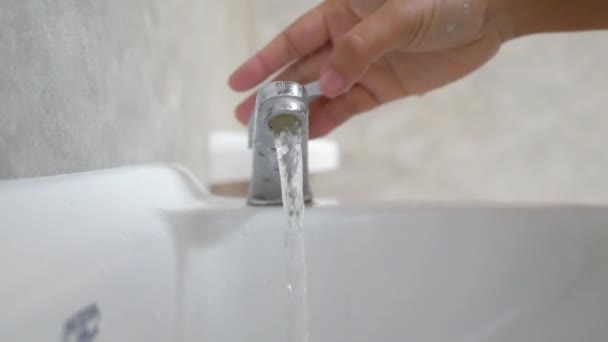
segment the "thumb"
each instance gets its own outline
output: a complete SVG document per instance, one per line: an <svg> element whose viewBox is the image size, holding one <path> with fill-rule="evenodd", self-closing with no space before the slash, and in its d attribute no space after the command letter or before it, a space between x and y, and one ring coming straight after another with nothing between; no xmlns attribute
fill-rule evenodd
<svg viewBox="0 0 608 342"><path fill-rule="evenodd" d="M403 10L394 8L393 2L389 1L351 29L337 42L329 58L328 63L321 73L320 80L320 87L324 95L331 97L337 96L349 90L363 76L370 64L380 58L389 51L397 47L403 39L404 30L406 30Z"/></svg>

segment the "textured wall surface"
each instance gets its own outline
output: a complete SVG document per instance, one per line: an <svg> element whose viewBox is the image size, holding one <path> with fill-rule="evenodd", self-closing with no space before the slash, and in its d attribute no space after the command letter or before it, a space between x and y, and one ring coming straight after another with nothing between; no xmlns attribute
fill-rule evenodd
<svg viewBox="0 0 608 342"><path fill-rule="evenodd" d="M174 1L115 0L101 1L92 0L36 1L4 0L0 5L0 178L26 177L78 171L144 162L167 161L185 163L200 175L204 175L204 115L207 111L206 70L200 65L206 65L209 52L207 18L212 14L203 1L180 0Z"/></svg>
<svg viewBox="0 0 608 342"><path fill-rule="evenodd" d="M0 5L0 177L37 176L141 162L167 160L185 164L201 176L204 172L205 132L211 129L243 129L234 121L232 111L241 95L231 93L225 80L234 67L317 1L308 0L146 1L43 0L35 1L4 0ZM573 202L608 202L608 151L608 121L606 98L608 87L608 32L587 33L530 37L507 44L493 61L469 78L424 96L396 102L354 119L329 136L340 142L342 151L342 169L313 179L313 189L317 195L357 199L435 199L560 201Z"/></svg>

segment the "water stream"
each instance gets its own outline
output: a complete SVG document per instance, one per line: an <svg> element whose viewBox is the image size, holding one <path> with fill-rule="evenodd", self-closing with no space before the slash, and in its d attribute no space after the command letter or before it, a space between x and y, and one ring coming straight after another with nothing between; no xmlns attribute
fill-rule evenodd
<svg viewBox="0 0 608 342"><path fill-rule="evenodd" d="M287 302L287 342L307 342L309 337L308 322L307 290L306 285L307 280L305 256L305 247L303 235L303 220L305 207L303 197L302 133L300 128L287 129L276 134L275 139L281 182L283 205L287 220L284 237L286 256Z"/></svg>

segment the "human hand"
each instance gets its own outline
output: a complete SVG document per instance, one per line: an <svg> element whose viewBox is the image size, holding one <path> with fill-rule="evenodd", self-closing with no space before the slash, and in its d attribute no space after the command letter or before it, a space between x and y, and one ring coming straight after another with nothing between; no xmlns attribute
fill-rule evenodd
<svg viewBox="0 0 608 342"><path fill-rule="evenodd" d="M306 83L320 78L320 87L326 98L322 98L311 104L309 128L311 138L325 135L354 115L370 110L385 103L408 96L423 94L459 79L474 71L494 56L502 42L499 28L493 21L494 0L326 0L296 21L232 74L228 83L236 91L246 91L258 85L276 72L293 62L274 79ZM248 121L255 102L254 94L237 106L237 118L244 123Z"/></svg>

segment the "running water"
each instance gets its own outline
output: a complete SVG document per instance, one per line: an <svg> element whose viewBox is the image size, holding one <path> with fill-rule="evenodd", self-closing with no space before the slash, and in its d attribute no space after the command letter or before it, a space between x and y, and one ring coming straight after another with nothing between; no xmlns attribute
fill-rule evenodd
<svg viewBox="0 0 608 342"><path fill-rule="evenodd" d="M305 248L302 229L304 212L303 187L302 136L301 128L281 131L275 135L275 143L281 180L282 196L284 210L287 217L287 224L284 237L286 255L287 303L287 342L308 342L308 311L307 302Z"/></svg>

